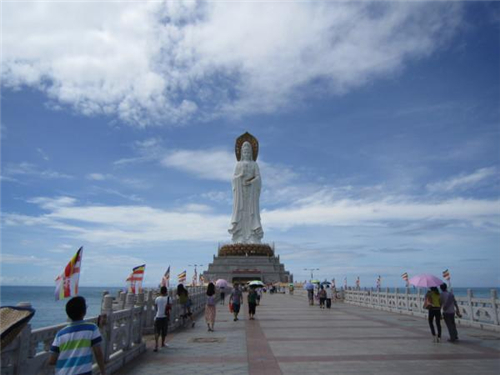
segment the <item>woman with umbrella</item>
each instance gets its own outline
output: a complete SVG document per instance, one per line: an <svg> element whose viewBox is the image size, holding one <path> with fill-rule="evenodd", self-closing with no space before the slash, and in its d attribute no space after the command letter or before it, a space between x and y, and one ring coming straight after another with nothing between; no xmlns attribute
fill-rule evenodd
<svg viewBox="0 0 500 375"><path fill-rule="evenodd" d="M425 274L423 275L415 276L409 280L409 283L418 287L426 287L431 289L426 293L423 307L428 310L428 320L432 336L433 336L433 342L439 343L441 339L441 307L439 291L438 292L437 286L443 284L443 281L432 275ZM434 320L436 321L437 337L433 322Z"/></svg>
<svg viewBox="0 0 500 375"><path fill-rule="evenodd" d="M225 302L225 289L227 286L227 281L223 279L218 279L215 284L220 290L220 302L223 306Z"/></svg>
<svg viewBox="0 0 500 375"><path fill-rule="evenodd" d="M304 288L307 290L308 294L309 305L314 305L314 284L313 284L310 282L309 282L304 285Z"/></svg>

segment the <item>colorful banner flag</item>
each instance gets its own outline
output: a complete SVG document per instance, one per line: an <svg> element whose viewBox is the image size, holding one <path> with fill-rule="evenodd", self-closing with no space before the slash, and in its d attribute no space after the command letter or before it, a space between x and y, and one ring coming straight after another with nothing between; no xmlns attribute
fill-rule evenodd
<svg viewBox="0 0 500 375"><path fill-rule="evenodd" d="M177 279L178 277L178 284L184 284L186 280L187 276L187 274L186 270L182 272L183 273L178 274Z"/></svg>
<svg viewBox="0 0 500 375"><path fill-rule="evenodd" d="M378 289L381 288L381 276L379 275L376 282L376 286Z"/></svg>
<svg viewBox="0 0 500 375"><path fill-rule="evenodd" d="M135 267L130 275L126 280L129 284L129 288L128 289L129 293L140 293L142 290L142 283L144 275L145 269L145 264Z"/></svg>
<svg viewBox="0 0 500 375"><path fill-rule="evenodd" d="M450 281L451 277L450 273L448 269L447 268L444 272L443 270L443 278L444 278L448 281Z"/></svg>
<svg viewBox="0 0 500 375"><path fill-rule="evenodd" d="M83 247L80 248L67 265L64 270L62 274L58 276L55 280L56 284L55 295L55 301L62 299L78 295L78 287L82 256L83 251Z"/></svg>
<svg viewBox="0 0 500 375"><path fill-rule="evenodd" d="M356 282L356 287L359 288L360 288L360 279L358 275Z"/></svg>
<svg viewBox="0 0 500 375"><path fill-rule="evenodd" d="M170 265L167 270L163 276L160 284L162 287L164 286L168 288L169 287L170 273Z"/></svg>

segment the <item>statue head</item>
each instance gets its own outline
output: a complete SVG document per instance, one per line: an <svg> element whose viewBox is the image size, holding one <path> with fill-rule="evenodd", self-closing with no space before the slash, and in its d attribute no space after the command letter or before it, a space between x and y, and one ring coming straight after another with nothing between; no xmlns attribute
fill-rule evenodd
<svg viewBox="0 0 500 375"><path fill-rule="evenodd" d="M252 149L252 147L250 143L248 142L244 142L242 146L241 153L241 159L245 161L249 161L253 160Z"/></svg>

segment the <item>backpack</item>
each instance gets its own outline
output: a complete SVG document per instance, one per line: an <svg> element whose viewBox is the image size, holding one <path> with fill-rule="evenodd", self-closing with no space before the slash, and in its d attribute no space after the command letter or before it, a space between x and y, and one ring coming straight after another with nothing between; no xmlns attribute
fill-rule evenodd
<svg viewBox="0 0 500 375"><path fill-rule="evenodd" d="M167 317L171 316L170 315L170 312L172 307L170 303L170 296L168 296L167 299L167 303L165 307L165 312L164 312Z"/></svg>

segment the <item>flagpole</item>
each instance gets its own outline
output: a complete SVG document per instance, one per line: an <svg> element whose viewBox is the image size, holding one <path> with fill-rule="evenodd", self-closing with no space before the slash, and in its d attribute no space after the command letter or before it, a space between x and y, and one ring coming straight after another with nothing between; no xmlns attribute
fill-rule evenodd
<svg viewBox="0 0 500 375"><path fill-rule="evenodd" d="M187 265L190 267L194 267L194 271L197 278L198 278L197 269L198 266L200 266L200 267L204 265L202 264L194 264L192 265ZM197 281L194 282L197 284Z"/></svg>

